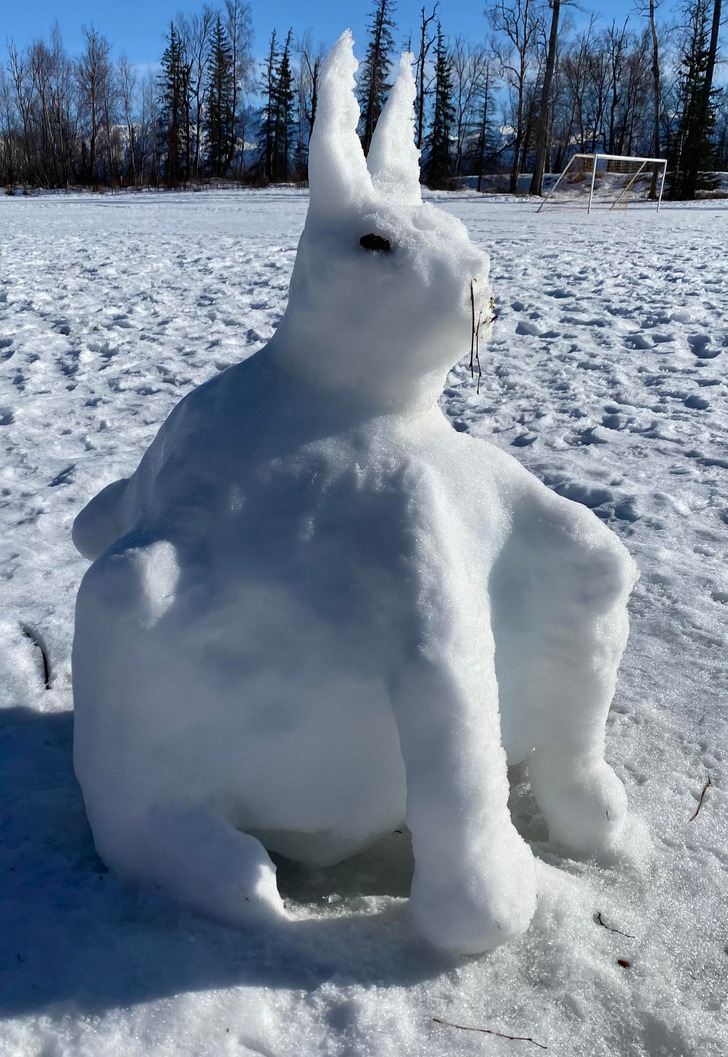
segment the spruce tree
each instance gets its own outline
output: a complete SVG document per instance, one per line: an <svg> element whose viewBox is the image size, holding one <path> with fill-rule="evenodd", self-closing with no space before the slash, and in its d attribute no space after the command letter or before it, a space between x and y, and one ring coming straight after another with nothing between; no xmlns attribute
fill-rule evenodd
<svg viewBox="0 0 728 1057"><path fill-rule="evenodd" d="M715 152L712 135L716 120L716 109L714 93L712 89L711 44L709 33L709 0L693 0L687 12L689 20L687 38L680 64L679 73L681 108L675 156L671 159L674 169L671 180L671 198L694 200L697 190L711 186L712 180L707 174L715 169Z"/></svg>
<svg viewBox="0 0 728 1057"><path fill-rule="evenodd" d="M388 81L391 64L391 56L394 46L393 30L395 26L392 16L395 8L395 0L376 0L368 28L370 36L359 79L359 98L362 115L361 134L362 145L365 155L368 152L375 126L390 87Z"/></svg>
<svg viewBox="0 0 728 1057"><path fill-rule="evenodd" d="M264 97L259 135L259 167L266 182L270 182L272 178L273 160L275 141L277 115L278 75L278 65L280 57L278 46L276 29L272 33L267 57L264 63L264 71L260 87Z"/></svg>
<svg viewBox="0 0 728 1057"><path fill-rule="evenodd" d="M290 56L293 30L289 30L276 73L275 112L274 134L271 167L271 179L275 182L285 182L289 179L294 132L293 110L294 102L293 77Z"/></svg>
<svg viewBox="0 0 728 1057"><path fill-rule="evenodd" d="M451 65L441 27L438 23L435 53L435 78L434 101L431 130L426 142L429 155L427 166L427 182L429 187L435 189L447 189L450 176L450 135L455 116Z"/></svg>
<svg viewBox="0 0 728 1057"><path fill-rule="evenodd" d="M478 192L483 191L483 180L488 156L496 151L496 141L499 137L493 128L490 112L492 105L493 86L490 61L485 66L478 94L480 98L478 102L479 108L478 131L477 139L472 144L468 153L471 165L471 170L478 176L477 187Z"/></svg>
<svg viewBox="0 0 728 1057"><path fill-rule="evenodd" d="M189 71L181 39L172 21L167 39L167 45L161 61L161 72L158 80L161 138L164 145L164 179L167 186L176 186L187 173L185 172L186 120L189 110Z"/></svg>
<svg viewBox="0 0 728 1057"><path fill-rule="evenodd" d="M214 177L226 176L227 160L231 155L230 144L234 137L233 97L234 93L232 47L218 14L210 43L207 64L207 74L208 82L207 91L208 103L205 127L208 143L208 161L210 174Z"/></svg>

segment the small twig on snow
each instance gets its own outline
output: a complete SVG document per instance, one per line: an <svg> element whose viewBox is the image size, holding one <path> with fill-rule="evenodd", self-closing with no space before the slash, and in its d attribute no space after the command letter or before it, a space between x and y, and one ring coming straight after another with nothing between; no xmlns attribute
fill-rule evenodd
<svg viewBox="0 0 728 1057"><path fill-rule="evenodd" d="M594 919L597 923L609 931L618 934L627 938L635 938L633 935L625 933L606 924L602 917L601 912L597 912Z"/></svg>
<svg viewBox="0 0 728 1057"><path fill-rule="evenodd" d="M473 1031L492 1035L513 1041L526 1041L531 1043L544 1050L549 1047L529 1037L512 1036L488 1029L459 1025L434 1016L432 1020L436 1023L461 1030Z"/></svg>
<svg viewBox="0 0 728 1057"><path fill-rule="evenodd" d="M710 775L708 778L702 790L697 808L696 810L689 820L691 822L695 820L701 809L706 792L711 783L712 785Z"/></svg>

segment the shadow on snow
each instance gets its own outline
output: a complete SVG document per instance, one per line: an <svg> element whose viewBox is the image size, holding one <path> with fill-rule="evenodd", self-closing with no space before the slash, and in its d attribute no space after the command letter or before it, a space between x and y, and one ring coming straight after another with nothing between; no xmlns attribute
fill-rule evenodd
<svg viewBox="0 0 728 1057"><path fill-rule="evenodd" d="M280 889L292 909L306 916L274 930L232 930L200 918L155 892L131 889L109 872L96 854L72 766L73 712L45 714L17 706L0 712L0 792L4 805L0 867L4 889L0 907L0 1017L40 1011L59 1016L69 1012L98 1013L183 992L248 985L312 990L335 975L337 981L404 986L438 975L453 965L420 945L409 935L405 902L376 896L407 897L413 868L410 835L396 833L354 859L325 870L312 871L281 859L277 860Z"/></svg>

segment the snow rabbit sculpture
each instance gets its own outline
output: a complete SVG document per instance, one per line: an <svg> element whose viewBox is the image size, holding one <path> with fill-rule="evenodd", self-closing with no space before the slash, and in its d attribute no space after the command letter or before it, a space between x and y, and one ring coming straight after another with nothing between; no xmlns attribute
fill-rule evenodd
<svg viewBox="0 0 728 1057"><path fill-rule="evenodd" d="M627 632L626 599L636 574L624 548L590 511L552 493L507 454L452 429L435 403L448 370L470 344L472 284L478 315L489 316L488 260L456 219L421 201L412 114L414 83L406 55L365 160L359 145L351 36L346 32L333 48L322 73L319 106L310 148L310 206L293 273L286 314L268 347L189 394L172 412L131 478L109 485L78 515L73 540L92 564L79 588L73 661L76 716L74 757L98 851L110 867L133 880L161 885L182 901L230 924L286 917L267 850L313 864L331 864L408 822L416 864L410 903L414 926L436 946L456 952L479 952L502 944L528 928L536 899L532 853L510 822L506 762L527 761L533 790L554 840L581 854L612 847L626 816L625 790L603 758L605 721Z"/></svg>

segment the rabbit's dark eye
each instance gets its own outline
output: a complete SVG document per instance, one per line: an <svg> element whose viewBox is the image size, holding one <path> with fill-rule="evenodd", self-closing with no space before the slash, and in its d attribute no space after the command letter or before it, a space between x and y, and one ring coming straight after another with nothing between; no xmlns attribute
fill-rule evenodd
<svg viewBox="0 0 728 1057"><path fill-rule="evenodd" d="M359 241L361 246L366 249L370 250L387 252L391 252L391 245L390 241L382 236L373 233L369 233L361 237Z"/></svg>

